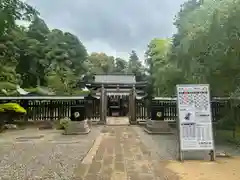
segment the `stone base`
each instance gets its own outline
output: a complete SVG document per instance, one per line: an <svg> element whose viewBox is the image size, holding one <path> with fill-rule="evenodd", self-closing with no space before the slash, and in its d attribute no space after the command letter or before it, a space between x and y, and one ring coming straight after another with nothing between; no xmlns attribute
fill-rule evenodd
<svg viewBox="0 0 240 180"><path fill-rule="evenodd" d="M73 121L69 122L68 127L66 128L64 133L62 134L69 135L73 135L88 134L91 130L89 126L88 120L83 120L85 121Z"/></svg>
<svg viewBox="0 0 240 180"><path fill-rule="evenodd" d="M129 124L132 125L137 125L137 121L129 121Z"/></svg>
<svg viewBox="0 0 240 180"><path fill-rule="evenodd" d="M89 119L89 122L91 122L91 125L98 125L98 124L100 120L98 119Z"/></svg>
<svg viewBox="0 0 240 180"><path fill-rule="evenodd" d="M147 133L152 134L172 134L174 133L168 124L168 122L162 121L151 120L147 120L145 129L144 129Z"/></svg>
<svg viewBox="0 0 240 180"><path fill-rule="evenodd" d="M146 126L147 118L146 120L140 119L138 119L137 122L138 125L141 126Z"/></svg>
<svg viewBox="0 0 240 180"><path fill-rule="evenodd" d="M97 125L106 125L106 122L104 121L99 121L98 120Z"/></svg>

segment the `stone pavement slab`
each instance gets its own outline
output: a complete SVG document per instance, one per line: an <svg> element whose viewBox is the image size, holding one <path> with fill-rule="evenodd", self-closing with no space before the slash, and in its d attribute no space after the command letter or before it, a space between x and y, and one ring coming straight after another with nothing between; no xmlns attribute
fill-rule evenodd
<svg viewBox="0 0 240 180"><path fill-rule="evenodd" d="M129 125L129 118L127 117L107 117L106 121L107 125L110 125L108 126L112 125L116 126L117 125Z"/></svg>
<svg viewBox="0 0 240 180"><path fill-rule="evenodd" d="M103 132L95 142L96 142L90 151L91 155L87 155L83 161L75 170L76 179L91 180L167 180L165 179L173 180L177 180L180 178L174 173L166 168L166 164L162 161L158 161L152 157L150 152L147 147L143 144L138 135L131 126L106 126L103 131Z"/></svg>

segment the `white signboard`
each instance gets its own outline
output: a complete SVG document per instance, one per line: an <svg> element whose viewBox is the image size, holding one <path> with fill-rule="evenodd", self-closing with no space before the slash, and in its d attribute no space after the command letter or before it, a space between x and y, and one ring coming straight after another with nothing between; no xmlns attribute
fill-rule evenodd
<svg viewBox="0 0 240 180"><path fill-rule="evenodd" d="M177 99L178 109L180 137L180 147L182 151L193 150L214 150L214 145L212 127L212 121L210 101L209 85L177 85Z"/></svg>

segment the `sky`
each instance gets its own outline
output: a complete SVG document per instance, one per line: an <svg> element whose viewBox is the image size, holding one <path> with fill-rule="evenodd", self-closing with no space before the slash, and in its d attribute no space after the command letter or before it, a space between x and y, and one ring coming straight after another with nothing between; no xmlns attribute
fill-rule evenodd
<svg viewBox="0 0 240 180"><path fill-rule="evenodd" d="M186 0L24 0L39 11L42 18L43 18L50 28L56 28L76 34L86 47L89 52L102 52L117 57L128 58L128 54L133 50L136 51L140 58L143 58L148 43L154 38L164 38L171 37L176 30L173 24L174 17L180 9L180 5Z"/></svg>

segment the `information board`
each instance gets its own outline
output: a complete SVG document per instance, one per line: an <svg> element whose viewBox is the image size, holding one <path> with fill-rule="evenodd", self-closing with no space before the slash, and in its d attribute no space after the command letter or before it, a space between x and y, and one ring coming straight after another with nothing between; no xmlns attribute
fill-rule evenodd
<svg viewBox="0 0 240 180"><path fill-rule="evenodd" d="M214 144L212 128L212 122L211 107L209 89L209 85L200 85L177 85L177 103L178 107L179 125L179 133L180 147L181 151L196 150L214 150Z"/></svg>

